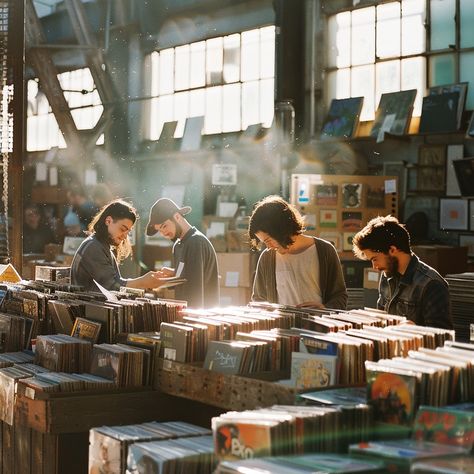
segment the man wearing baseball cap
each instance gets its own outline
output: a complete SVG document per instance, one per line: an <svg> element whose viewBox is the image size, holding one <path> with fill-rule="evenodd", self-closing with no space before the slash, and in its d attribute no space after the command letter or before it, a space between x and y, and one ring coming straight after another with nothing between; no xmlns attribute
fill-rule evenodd
<svg viewBox="0 0 474 474"><path fill-rule="evenodd" d="M150 237L158 232L165 238L174 241L173 252L173 269L165 268L161 269L163 276L176 276L185 278L186 282L175 287L175 295L177 299L187 300L189 308L207 308L219 305L219 292L217 258L214 248L205 235L189 224L184 216L191 212L191 207L187 206L179 208L175 202L167 198L161 198L156 201L151 208L146 233Z"/></svg>

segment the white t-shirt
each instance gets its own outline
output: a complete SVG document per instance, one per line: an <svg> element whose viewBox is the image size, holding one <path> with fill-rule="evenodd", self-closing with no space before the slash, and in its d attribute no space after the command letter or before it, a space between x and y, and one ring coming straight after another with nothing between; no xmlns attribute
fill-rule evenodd
<svg viewBox="0 0 474 474"><path fill-rule="evenodd" d="M322 303L319 274L319 260L316 246L312 245L302 252L297 254L276 254L276 276L278 299L279 304L295 305L310 301L313 302Z"/></svg>

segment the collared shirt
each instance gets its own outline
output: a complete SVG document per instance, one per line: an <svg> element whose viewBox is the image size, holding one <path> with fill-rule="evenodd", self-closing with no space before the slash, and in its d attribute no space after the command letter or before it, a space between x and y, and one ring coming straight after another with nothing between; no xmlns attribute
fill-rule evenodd
<svg viewBox="0 0 474 474"><path fill-rule="evenodd" d="M416 255L412 254L408 267L403 275L397 274L387 277L384 273L380 281L378 307L385 310L389 313L404 316L418 325L452 329L453 327L450 311L450 301L448 284L437 271L418 259Z"/></svg>

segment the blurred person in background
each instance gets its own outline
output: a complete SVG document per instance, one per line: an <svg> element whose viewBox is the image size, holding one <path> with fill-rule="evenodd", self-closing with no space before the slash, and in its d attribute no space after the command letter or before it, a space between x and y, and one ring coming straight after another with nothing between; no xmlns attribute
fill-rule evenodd
<svg viewBox="0 0 474 474"><path fill-rule="evenodd" d="M94 204L88 197L83 187L77 183L73 183L69 188L67 192L67 198L72 210L76 213L79 218L82 230L86 230L93 218L97 214L98 208Z"/></svg>
<svg viewBox="0 0 474 474"><path fill-rule="evenodd" d="M108 204L113 199L113 195L110 189L106 183L97 183L93 189L92 194L92 200L96 208L99 210L104 206Z"/></svg>
<svg viewBox="0 0 474 474"><path fill-rule="evenodd" d="M46 244L55 242L54 231L44 223L42 214L40 208L35 204L28 204L24 209L23 236L23 253L27 254L30 253L44 253L44 248Z"/></svg>

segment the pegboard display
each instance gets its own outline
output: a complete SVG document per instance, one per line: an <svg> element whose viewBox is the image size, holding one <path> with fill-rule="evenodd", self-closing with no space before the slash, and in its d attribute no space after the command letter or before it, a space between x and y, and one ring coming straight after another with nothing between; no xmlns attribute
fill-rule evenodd
<svg viewBox="0 0 474 474"><path fill-rule="evenodd" d="M333 243L339 252L352 252L352 237L372 218L381 215L398 215L398 184L396 176L365 176L343 175L293 174L291 178L290 201L301 211L305 218L307 234L318 236Z"/></svg>

